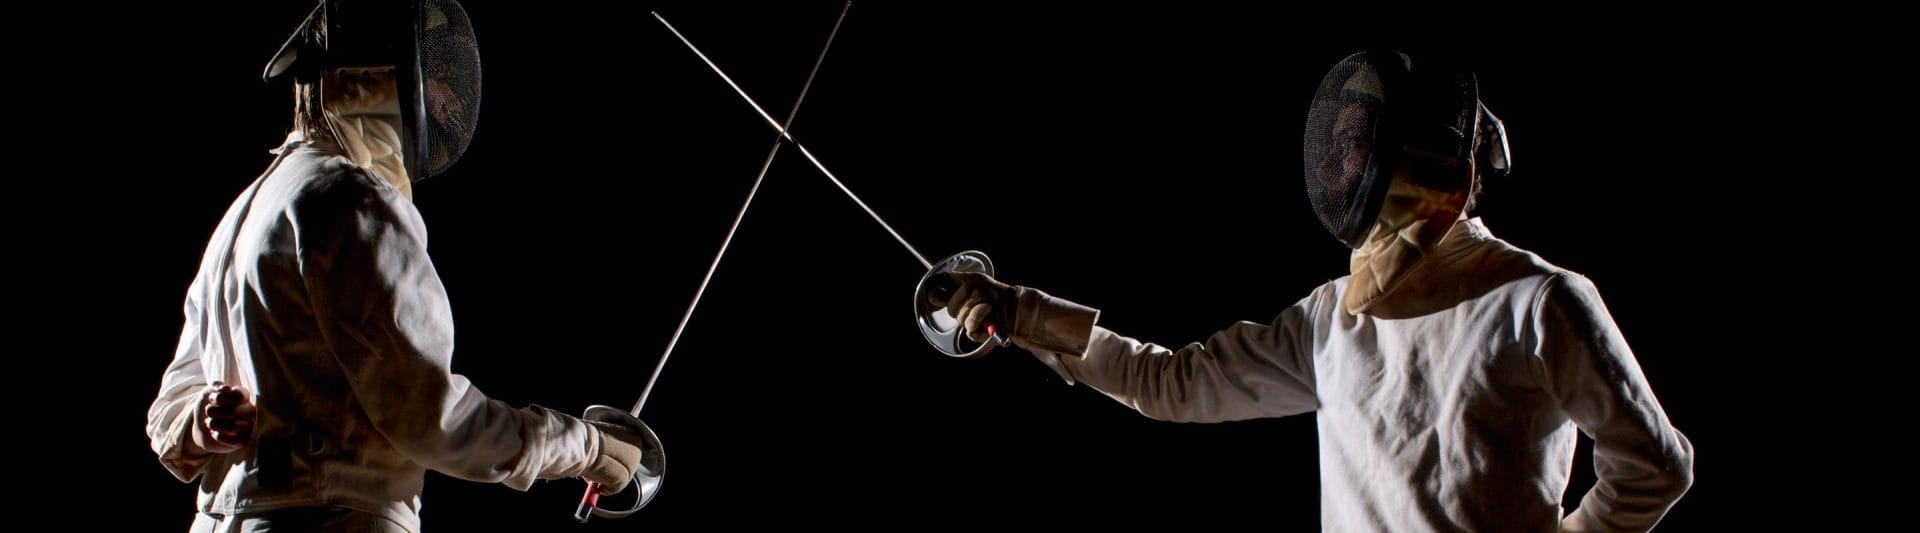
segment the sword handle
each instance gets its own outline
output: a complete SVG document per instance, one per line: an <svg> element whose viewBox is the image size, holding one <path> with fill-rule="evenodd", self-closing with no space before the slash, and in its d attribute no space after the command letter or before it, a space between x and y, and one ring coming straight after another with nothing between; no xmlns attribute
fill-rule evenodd
<svg viewBox="0 0 1920 533"><path fill-rule="evenodd" d="M574 519L580 523L584 523L588 522L600 496L599 490L600 486L598 483L589 481L587 484L585 491L577 508L574 514Z"/></svg>

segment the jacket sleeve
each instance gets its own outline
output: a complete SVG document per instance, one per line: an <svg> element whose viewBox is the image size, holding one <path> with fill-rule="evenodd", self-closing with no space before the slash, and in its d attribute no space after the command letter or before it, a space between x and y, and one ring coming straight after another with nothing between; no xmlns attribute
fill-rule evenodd
<svg viewBox="0 0 1920 533"><path fill-rule="evenodd" d="M1088 318L1077 334L1082 351L1059 350L1068 343L1054 341L1049 349L1035 349L1036 355L1071 382L1082 382L1153 419L1187 422L1213 422L1300 414L1317 409L1311 353L1312 338L1308 320L1314 298L1310 296L1289 307L1266 326L1243 321L1215 334L1202 343L1193 343L1176 350L1126 337L1092 325ZM1022 322L1034 315L1086 315L1085 308L1064 301L1039 307L1037 314L1022 310ZM1035 319L1054 323L1075 324L1083 321Z"/></svg>
<svg viewBox="0 0 1920 533"><path fill-rule="evenodd" d="M300 267L321 332L372 425L403 454L426 467L465 480L502 483L523 491L535 480L577 476L592 458L599 440L596 431L579 420L535 406L516 408L488 398L464 377L450 372L454 336L449 301L427 253L425 228L417 210L395 189L358 171L341 180L316 184L290 207L299 244Z"/></svg>
<svg viewBox="0 0 1920 533"><path fill-rule="evenodd" d="M208 460L208 456L186 457L188 433L195 419L195 411L199 405L200 393L205 390L207 384L200 358L199 304L194 297L199 294L200 281L196 280L184 305L186 319L174 357L163 375L161 387L149 410L146 429L151 447L164 467L183 483L196 478Z"/></svg>
<svg viewBox="0 0 1920 533"><path fill-rule="evenodd" d="M1598 481L1562 523L1565 531L1647 531L1655 525L1692 483L1692 446L1685 436L1671 425L1623 337L1590 281L1576 274L1560 274L1544 283L1534 316L1534 353L1547 389L1562 412L1595 441L1594 462Z"/></svg>

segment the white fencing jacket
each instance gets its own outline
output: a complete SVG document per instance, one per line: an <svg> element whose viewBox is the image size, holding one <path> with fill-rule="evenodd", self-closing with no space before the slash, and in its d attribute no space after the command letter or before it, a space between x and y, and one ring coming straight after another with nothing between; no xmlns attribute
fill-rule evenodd
<svg viewBox="0 0 1920 533"><path fill-rule="evenodd" d="M1325 283L1265 325L1243 322L1175 351L1093 327L1094 310L1045 296L1020 298L1022 327L1043 333L1020 342L1071 381L1084 383L1154 419L1207 423L1317 412L1323 528L1330 531L1539 531L1574 530L1637 531L1650 529L1691 485L1691 444L1668 420L1591 282L1492 236L1478 219L1464 221L1394 293L1363 314L1348 314L1341 304L1348 276ZM1598 483L1563 522L1562 504L1576 443L1575 427L1594 439Z"/></svg>
<svg viewBox="0 0 1920 533"><path fill-rule="evenodd" d="M161 463L183 482L201 476L198 504L203 513L221 515L292 507L339 506L377 514L415 528L425 468L468 480L501 483L524 491L535 479L574 477L593 459L598 432L576 419L537 407L516 408L486 397L465 378L450 372L454 334L448 299L427 252L425 227L415 206L392 185L352 163L331 145L303 141L295 134L282 149L282 158L235 201L213 234L184 304L185 322L176 353L148 415L147 433ZM188 461L181 453L199 399L213 380L247 388L259 410L251 443L241 451Z"/></svg>

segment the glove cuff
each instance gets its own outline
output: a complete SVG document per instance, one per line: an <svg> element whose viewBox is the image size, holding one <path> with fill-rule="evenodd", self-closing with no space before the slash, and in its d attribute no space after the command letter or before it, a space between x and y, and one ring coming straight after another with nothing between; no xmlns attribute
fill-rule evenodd
<svg viewBox="0 0 1920 533"><path fill-rule="evenodd" d="M1013 328L1009 333L1014 340L1031 351L1044 351L1076 356L1083 355L1086 351L1093 328L1098 319L1099 311L1090 307L1051 296L1037 289L1026 287L1015 287L1015 314L1010 319Z"/></svg>

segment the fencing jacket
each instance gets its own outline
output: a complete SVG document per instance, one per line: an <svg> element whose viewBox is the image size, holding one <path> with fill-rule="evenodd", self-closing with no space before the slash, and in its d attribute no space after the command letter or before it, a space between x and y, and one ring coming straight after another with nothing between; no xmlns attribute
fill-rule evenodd
<svg viewBox="0 0 1920 533"><path fill-rule="evenodd" d="M1213 422L1317 413L1323 529L1331 531L1464 531L1649 530L1691 484L1691 443L1670 423L1590 280L1493 237L1478 219L1465 220L1395 292L1361 314L1349 314L1341 306L1349 276L1326 282L1266 324L1240 322L1200 342L1173 349L1131 339L1093 325L1095 311L1050 296L1021 298L1018 320L1031 337L1018 340L1071 382L1084 383L1154 419L1190 422ZM1594 438L1598 482L1571 515L1562 517L1562 501L1576 444L1576 429Z"/></svg>
<svg viewBox="0 0 1920 533"><path fill-rule="evenodd" d="M183 482L200 476L199 507L203 513L222 515L303 506L338 506L379 514L417 529L419 496L427 468L467 480L501 483L523 491L536 479L576 477L593 459L598 432L576 419L534 406L519 409L486 397L465 378L450 371L454 332L447 296L426 251L426 231L419 213L401 192L327 143L306 141L294 134L273 167L235 201L213 234L184 304L185 326L148 417L147 433L160 462ZM250 444L236 453L189 459L182 453L200 396L214 380L251 390L258 412Z"/></svg>

